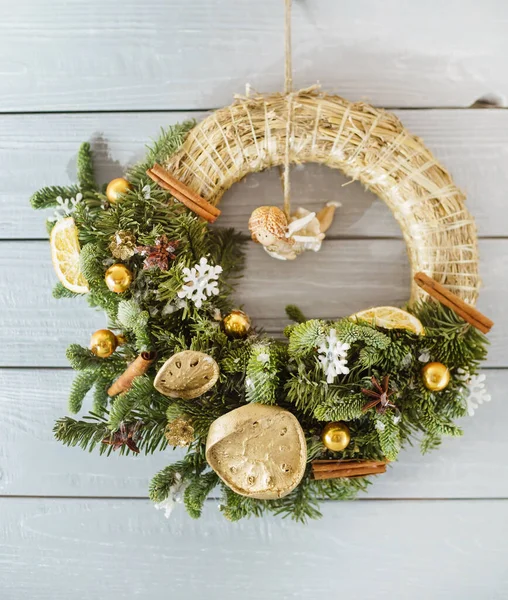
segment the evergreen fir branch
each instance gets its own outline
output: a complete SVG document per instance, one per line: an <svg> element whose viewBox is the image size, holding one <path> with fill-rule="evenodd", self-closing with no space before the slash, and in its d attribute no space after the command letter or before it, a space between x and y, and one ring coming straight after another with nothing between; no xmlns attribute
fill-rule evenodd
<svg viewBox="0 0 508 600"><path fill-rule="evenodd" d="M280 382L279 373L282 369L281 352L275 344L259 343L252 347L250 357L248 363L245 381L246 391L246 398L248 402L255 402L265 404L275 404L277 399L277 392Z"/></svg>
<svg viewBox="0 0 508 600"><path fill-rule="evenodd" d="M293 491L282 499L270 502L269 509L277 515L281 515L283 518L288 517L297 522L305 523L309 518L314 519L320 518L322 515L318 508L319 500L313 492L312 485L312 480L307 476L302 481Z"/></svg>
<svg viewBox="0 0 508 600"><path fill-rule="evenodd" d="M79 296L82 294L77 294L65 288L59 281L55 286L53 290L53 294L52 294L55 299L68 298L74 298Z"/></svg>
<svg viewBox="0 0 508 600"><path fill-rule="evenodd" d="M57 197L68 198L73 198L80 192L79 187L74 185L65 187L59 186L51 186L45 187L33 194L30 200L32 208L37 209L46 209L58 206Z"/></svg>
<svg viewBox="0 0 508 600"><path fill-rule="evenodd" d="M203 506L206 499L219 482L219 476L213 471L204 474L191 480L184 493L184 502L187 512L191 517L196 519L200 517L202 512Z"/></svg>
<svg viewBox="0 0 508 600"><path fill-rule="evenodd" d="M93 243L89 243L84 245L80 253L80 265L83 275L90 285L101 286L103 291L107 290L104 281L105 270L103 263L103 252L99 246Z"/></svg>
<svg viewBox="0 0 508 600"><path fill-rule="evenodd" d="M73 382L71 388L68 404L69 411L74 414L78 413L81 410L84 399L87 394L93 386L97 377L98 373L92 370L85 370L78 373Z"/></svg>
<svg viewBox="0 0 508 600"><path fill-rule="evenodd" d="M326 449L322 441L320 436L314 435L306 435L307 453L307 462L310 463L311 461L321 457Z"/></svg>
<svg viewBox="0 0 508 600"><path fill-rule="evenodd" d="M85 142L80 145L77 157L77 176L80 187L83 192L89 190L96 190L96 184L95 180L92 156L91 148L89 142Z"/></svg>
<svg viewBox="0 0 508 600"><path fill-rule="evenodd" d="M378 330L371 325L365 323L353 321L347 318L334 323L333 326L335 328L338 339L345 343L354 344L360 342L379 350L384 350L390 346L390 338L384 333Z"/></svg>
<svg viewBox="0 0 508 600"><path fill-rule="evenodd" d="M148 311L144 311L140 307L133 299L121 301L118 305L116 320L125 330L130 331L134 334L136 341L136 348L138 352L148 350L151 346L151 337L148 329L149 315Z"/></svg>
<svg viewBox="0 0 508 600"><path fill-rule="evenodd" d="M136 377L133 381L130 389L114 398L112 406L109 415L109 426L112 431L117 431L123 422L129 420L130 414L136 407L149 406L155 392L152 381L148 376L144 375Z"/></svg>
<svg viewBox="0 0 508 600"><path fill-rule="evenodd" d="M101 454L109 449L101 443L103 439L111 434L105 422L99 421L77 421L69 417L64 417L56 422L53 430L55 439L67 446L78 446L85 450L92 451L99 443Z"/></svg>
<svg viewBox="0 0 508 600"><path fill-rule="evenodd" d="M354 478L343 478L323 480L312 480L311 485L315 496L321 499L326 499L336 501L342 501L351 500L355 498L359 492L365 492L368 486L371 482L368 478L362 477Z"/></svg>
<svg viewBox="0 0 508 600"><path fill-rule="evenodd" d="M148 147L148 151L144 161L130 169L128 174L130 180L137 184L139 182L147 179L146 170L154 165L154 163L164 163L181 147L188 133L195 125L195 120L189 120L182 123L166 128L168 129L161 128L160 136Z"/></svg>
<svg viewBox="0 0 508 600"><path fill-rule="evenodd" d="M116 354L106 358L101 358L95 355L87 348L85 348L77 344L71 344L67 349L66 356L72 368L79 371L107 368L111 368L113 373L121 373L125 367L125 359Z"/></svg>
<svg viewBox="0 0 508 600"><path fill-rule="evenodd" d="M307 321L306 317L305 317L300 308L295 305L291 304L286 306L285 311L289 319L297 323L303 323Z"/></svg>
<svg viewBox="0 0 508 600"><path fill-rule="evenodd" d="M360 393L353 393L349 390L345 392L338 389L331 388L328 393L324 402L315 408L314 413L314 417L321 421L348 421L360 418L365 415L362 410L366 403L366 397Z"/></svg>
<svg viewBox="0 0 508 600"><path fill-rule="evenodd" d="M314 319L297 325L292 328L290 332L288 352L290 356L297 357L304 357L315 351L317 346L323 341L325 334L325 327L322 321Z"/></svg>
<svg viewBox="0 0 508 600"><path fill-rule="evenodd" d="M220 511L230 522L235 522L243 518L249 518L253 516L260 517L267 508L267 503L260 500L238 495L222 483L221 489L222 488L223 499L220 506Z"/></svg>
<svg viewBox="0 0 508 600"><path fill-rule="evenodd" d="M107 391L112 384L114 379L111 376L105 375L99 372L95 384L92 411L96 414L103 416L107 410L109 399Z"/></svg>
<svg viewBox="0 0 508 600"><path fill-rule="evenodd" d="M289 403L294 405L296 409L307 415L312 415L325 399L327 387L318 381L313 381L302 374L291 377L285 384L286 399Z"/></svg>
<svg viewBox="0 0 508 600"><path fill-rule="evenodd" d="M442 440L439 434L435 433L428 433L421 439L420 448L423 455L429 452L437 449L440 445Z"/></svg>
<svg viewBox="0 0 508 600"><path fill-rule="evenodd" d="M164 501L169 495L171 491L171 487L180 481L185 481L191 479L202 472L207 466L206 460L203 453L189 452L183 459L172 464L159 471L151 480L149 488L149 495L151 500L158 503Z"/></svg>
<svg viewBox="0 0 508 600"><path fill-rule="evenodd" d="M387 410L384 414L376 414L376 427L382 452L388 461L392 461L396 460L401 447L400 432L397 420L394 414L391 410Z"/></svg>

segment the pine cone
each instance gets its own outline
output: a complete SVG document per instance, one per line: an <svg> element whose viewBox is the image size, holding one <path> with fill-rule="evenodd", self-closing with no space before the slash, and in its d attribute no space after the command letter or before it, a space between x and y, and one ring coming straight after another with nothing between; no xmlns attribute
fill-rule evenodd
<svg viewBox="0 0 508 600"><path fill-rule="evenodd" d="M118 230L114 235L109 246L109 249L114 257L122 260L126 260L134 255L135 251L136 238L131 232L123 230Z"/></svg>
<svg viewBox="0 0 508 600"><path fill-rule="evenodd" d="M176 446L184 447L189 445L194 440L194 429L191 424L190 421L184 418L177 418L168 423L165 429L165 436L169 444L175 447Z"/></svg>

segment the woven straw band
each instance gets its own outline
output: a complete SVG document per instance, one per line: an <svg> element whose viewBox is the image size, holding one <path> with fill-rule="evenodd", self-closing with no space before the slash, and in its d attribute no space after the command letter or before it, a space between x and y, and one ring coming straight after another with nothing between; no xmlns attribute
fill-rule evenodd
<svg viewBox="0 0 508 600"><path fill-rule="evenodd" d="M401 227L407 246L413 276L420 270L445 286L469 304L475 304L479 290L477 237L475 224L464 204L465 197L420 139L410 134L393 114L362 103L351 103L337 96L322 94L312 88L287 95L278 94L267 96L238 97L231 106L216 111L191 130L180 152L170 158L165 166L173 175L211 203L216 205L225 191L247 174L283 164L288 142L290 163L315 162L339 169L347 176L358 181L386 202ZM425 297L427 293L418 287L412 276L411 303Z"/></svg>

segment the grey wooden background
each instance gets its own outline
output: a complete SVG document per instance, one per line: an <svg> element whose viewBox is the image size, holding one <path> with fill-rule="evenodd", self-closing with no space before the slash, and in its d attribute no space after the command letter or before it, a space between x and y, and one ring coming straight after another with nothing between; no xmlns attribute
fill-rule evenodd
<svg viewBox="0 0 508 600"><path fill-rule="evenodd" d="M91 332L106 322L80 301L52 300L53 275L42 217L27 206L30 194L44 184L73 182L78 143L92 139L101 181L109 180L142 155L145 141L157 135L159 127L190 117L200 118L208 110L228 103L247 81L260 92L280 89L283 79L282 0L0 0L0 565L1 600L153 597L247 599L355 597L365 599L499 599L507 597L508 452L508 318L506 309L508 252L508 112L504 109L508 95L508 5L502 0L384 0L296 0L294 8L294 68L297 87L320 81L327 90L392 108L415 134L422 136L465 191L479 227L484 287L479 307L496 321L486 371L493 400L464 422L465 437L444 442L441 452L422 457L414 447L356 503L325 503L323 520L305 526L270 518L231 525L220 516L216 501L208 501L203 519L192 522L180 507L167 522L146 498L149 476L173 459L170 451L156 456L108 459L62 447L52 440L52 422L65 411L71 376L63 354L68 343L87 343ZM409 287L408 265L399 230L386 207L356 184L345 186L341 174L311 165L293 169L293 201L311 208L331 199L344 203L321 253L286 264L269 259L258 246L249 248L247 274L237 294L247 311L271 332L284 325L283 305L291 299L312 316L339 316L370 305L405 302ZM249 213L255 206L282 201L276 172L247 177L224 197L222 223L245 229ZM469 109L480 98L488 98L503 108Z"/></svg>

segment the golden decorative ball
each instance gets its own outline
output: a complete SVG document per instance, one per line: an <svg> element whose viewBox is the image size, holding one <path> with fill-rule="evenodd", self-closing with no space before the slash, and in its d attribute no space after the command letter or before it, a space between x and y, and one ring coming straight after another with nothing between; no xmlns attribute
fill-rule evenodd
<svg viewBox="0 0 508 600"><path fill-rule="evenodd" d="M122 195L128 192L131 188L131 184L124 178L116 178L109 182L106 191L106 196L110 203L114 204L122 200Z"/></svg>
<svg viewBox="0 0 508 600"><path fill-rule="evenodd" d="M106 358L113 354L118 345L117 337L113 332L107 329L101 329L96 331L95 331L91 337L90 344L90 348L93 354L101 358Z"/></svg>
<svg viewBox="0 0 508 600"><path fill-rule="evenodd" d="M336 452L344 450L349 445L351 438L350 430L344 422L333 422L327 424L323 430L321 437L323 444L330 450Z"/></svg>
<svg viewBox="0 0 508 600"><path fill-rule="evenodd" d="M111 266L105 273L105 282L110 291L117 293L123 293L130 287L133 277L132 272L124 265L120 263Z"/></svg>
<svg viewBox="0 0 508 600"><path fill-rule="evenodd" d="M234 310L223 319L224 328L227 334L233 337L237 337L239 338L247 336L251 328L251 320L247 314L240 310Z"/></svg>
<svg viewBox="0 0 508 600"><path fill-rule="evenodd" d="M450 380L450 371L444 364L437 362L432 362L425 365L422 369L421 373L423 382L426 388L432 391L440 391L447 387Z"/></svg>

